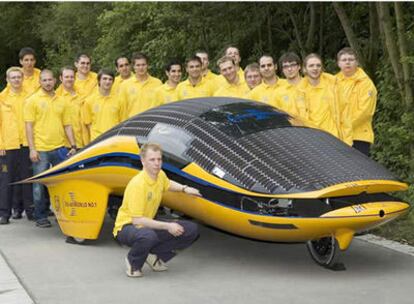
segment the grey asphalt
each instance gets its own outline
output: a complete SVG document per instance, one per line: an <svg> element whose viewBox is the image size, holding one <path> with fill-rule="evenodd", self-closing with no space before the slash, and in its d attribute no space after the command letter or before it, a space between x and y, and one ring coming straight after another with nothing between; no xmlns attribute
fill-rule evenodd
<svg viewBox="0 0 414 304"><path fill-rule="evenodd" d="M365 303L385 304L392 303L414 303L414 257L356 239L343 255L342 260L347 267L347 271L335 272L317 266L310 258L304 244L279 244L254 241L237 237L200 225L201 237L193 246L179 255L169 263L169 271L162 273L155 273L144 267L144 278L127 278L124 272L124 258L128 249L119 246L111 237L112 219L106 219L100 238L91 244L83 246L67 244L56 223L49 229L35 228L33 224L25 219L0 227L0 304L21 304L112 303L184 304L189 303L319 303Z"/></svg>

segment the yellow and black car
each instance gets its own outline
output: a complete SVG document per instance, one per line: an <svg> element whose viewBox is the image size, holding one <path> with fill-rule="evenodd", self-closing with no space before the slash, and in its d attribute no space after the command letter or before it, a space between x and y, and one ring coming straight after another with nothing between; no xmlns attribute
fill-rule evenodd
<svg viewBox="0 0 414 304"><path fill-rule="evenodd" d="M165 206L184 213L204 223L234 234L259 240L283 242L306 242L311 256L318 264L329 267L335 264L339 251L348 249L355 233L367 230L390 221L407 212L411 206L385 193L406 190L407 185L399 181L382 166L325 132L304 126L299 120L264 104L241 99L217 97L193 99L161 106L142 113L123 122L107 132L66 161L26 181L44 183L48 188L52 204L62 231L66 235L75 239L97 239L99 234L107 208L109 196L122 196L128 181L142 168L139 156L140 146L148 141L161 144L163 151L163 169L170 179L198 188L203 197L188 196L181 193L167 193L163 202Z"/></svg>

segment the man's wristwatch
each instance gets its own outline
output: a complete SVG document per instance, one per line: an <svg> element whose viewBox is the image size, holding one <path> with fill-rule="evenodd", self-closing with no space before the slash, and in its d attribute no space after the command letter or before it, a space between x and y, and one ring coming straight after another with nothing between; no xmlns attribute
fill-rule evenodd
<svg viewBox="0 0 414 304"><path fill-rule="evenodd" d="M75 145L71 145L71 149L77 150L77 146Z"/></svg>

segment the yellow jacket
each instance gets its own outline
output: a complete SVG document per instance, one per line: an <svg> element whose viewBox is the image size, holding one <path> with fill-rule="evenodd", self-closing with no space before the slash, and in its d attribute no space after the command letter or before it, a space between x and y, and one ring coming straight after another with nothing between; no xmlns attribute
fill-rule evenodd
<svg viewBox="0 0 414 304"><path fill-rule="evenodd" d="M20 93L14 93L10 88L3 94L2 92L0 99L0 150L8 150L19 149L21 145L27 146L27 142L24 122L23 117L23 108L27 95L28 95L26 91L22 89Z"/></svg>
<svg viewBox="0 0 414 304"><path fill-rule="evenodd" d="M289 114L296 117L301 118L307 119L308 115L306 106L304 92L300 89L299 85L292 85L287 82L284 84L277 88L270 97L269 104L270 105L288 113Z"/></svg>
<svg viewBox="0 0 414 304"><path fill-rule="evenodd" d="M315 86L311 85L307 76L303 78L299 86L304 91L307 110L307 120L320 129L330 133L336 137L341 138L341 134L339 131L339 111L335 96L335 78L333 75L326 73L322 73L319 84Z"/></svg>
<svg viewBox="0 0 414 304"><path fill-rule="evenodd" d="M360 68L358 68L355 74L350 77L347 77L341 72L336 75L336 92L339 104L340 112L341 128L344 132L344 136L347 142L356 140L373 143L374 139L374 135L372 125L373 116L375 111L377 98L377 91L374 84L365 72Z"/></svg>

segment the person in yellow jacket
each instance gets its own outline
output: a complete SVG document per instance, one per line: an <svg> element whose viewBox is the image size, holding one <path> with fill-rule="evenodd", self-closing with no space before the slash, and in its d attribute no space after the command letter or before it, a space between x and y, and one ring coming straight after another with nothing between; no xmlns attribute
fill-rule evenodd
<svg viewBox="0 0 414 304"><path fill-rule="evenodd" d="M89 55L81 53L76 57L74 64L77 70L75 77L75 82L74 86L77 93L81 98L85 98L97 90L97 74L91 71L91 59Z"/></svg>
<svg viewBox="0 0 414 304"><path fill-rule="evenodd" d="M262 83L262 77L260 73L260 68L258 64L259 63L251 63L245 67L244 74L244 78L246 83L250 90L252 90L256 87Z"/></svg>
<svg viewBox="0 0 414 304"><path fill-rule="evenodd" d="M372 126L372 122L376 106L377 96L377 91L372 81L369 77L358 65L356 54L352 49L347 47L339 51L337 55L337 64L341 70L336 76L336 93L340 107L341 117L341 126L344 131L348 130L348 138L352 138L352 146L366 155L369 155L370 146L374 140L374 134Z"/></svg>
<svg viewBox="0 0 414 304"><path fill-rule="evenodd" d="M202 63L202 75L204 79L215 84L219 77L220 76L212 72L209 68L209 53L203 50L199 50L195 52L195 56L199 57L201 59Z"/></svg>
<svg viewBox="0 0 414 304"><path fill-rule="evenodd" d="M61 69L60 73L60 77L61 85L56 91L56 95L64 99L69 107L70 117L75 140L77 148L82 148L89 143L89 135L85 125L82 123L81 116L82 107L85 99L80 96L77 93L74 86L75 80L75 69L70 66L66 66ZM66 139L66 147L70 146L68 141Z"/></svg>
<svg viewBox="0 0 414 304"><path fill-rule="evenodd" d="M307 115L307 110L305 102L305 97L303 92L298 85L301 81L300 68L301 61L298 55L292 52L284 53L279 60L279 64L286 79L286 83L275 90L270 99L269 104L288 113L293 116L306 119Z"/></svg>
<svg viewBox="0 0 414 304"><path fill-rule="evenodd" d="M0 159L7 170L0 175L1 183L5 188L0 190L0 224L8 224L10 216L14 219L21 219L24 210L29 221L33 219L33 207L32 188L30 184L18 185L11 186L8 184L30 177L32 174L23 116L23 107L28 94L23 88L23 83L24 75L22 69L18 67L11 67L6 72L6 79L10 88L0 97ZM13 208L13 215L11 212Z"/></svg>
<svg viewBox="0 0 414 304"><path fill-rule="evenodd" d="M247 96L247 98L268 104L270 104L270 100L275 91L281 86L286 84L286 80L278 78L276 74L277 68L277 64L275 64L272 56L268 55L264 55L260 57L259 62L260 73L262 77L262 83L253 89Z"/></svg>
<svg viewBox="0 0 414 304"><path fill-rule="evenodd" d="M178 100L202 97L208 97L213 96L214 92L214 86L208 81L203 78L202 73L202 63L201 59L197 56L192 56L186 60L185 67L186 65L186 71L188 75L187 79L178 84L177 89L177 96Z"/></svg>
<svg viewBox="0 0 414 304"><path fill-rule="evenodd" d="M242 82L237 72L235 63L231 56L224 56L217 61L217 64L220 70L222 76L226 79L226 83L222 84L222 86L215 92L213 96L233 97L237 97L241 98L247 95L250 90L246 83Z"/></svg>
<svg viewBox="0 0 414 304"><path fill-rule="evenodd" d="M131 72L130 65L128 58L125 56L119 56L115 61L115 65L118 76L115 77L114 83L112 87L112 91L116 94L118 94L120 90L121 84L132 77L133 77L133 73Z"/></svg>
<svg viewBox="0 0 414 304"><path fill-rule="evenodd" d="M177 89L176 91L177 86L181 79L182 74L181 63L176 60L171 60L165 67L165 72L167 77L167 81L161 86L157 88L155 93L156 97L156 104L161 105L176 101L178 100L177 93Z"/></svg>
<svg viewBox="0 0 414 304"><path fill-rule="evenodd" d="M299 85L302 90L304 91L307 110L307 120L320 129L329 133L336 137L341 138L339 110L335 94L335 77L328 73L323 72L323 67L322 60L319 55L312 53L304 58L303 68L305 76Z"/></svg>
<svg viewBox="0 0 414 304"><path fill-rule="evenodd" d="M65 100L55 95L54 86L57 83L52 71L46 69L41 71L40 78L41 89L28 98L24 107L24 118L26 126L26 134L29 147L29 155L33 165L33 171L34 175L38 174L46 170L51 166L55 165L76 152L76 146L71 125L69 108ZM40 184L33 184L34 213L37 227L44 228L51 227L51 222L47 219L48 213L48 202L45 195L46 191L45 187ZM69 152L65 145L65 135L71 146Z"/></svg>
<svg viewBox="0 0 414 304"><path fill-rule="evenodd" d="M131 62L133 65L135 76L125 81L121 86L119 92L121 102L124 110L123 119L126 119L156 106L155 99L155 89L162 85L162 83L159 79L151 76L148 72L149 59L144 53L134 53L132 57Z"/></svg>

